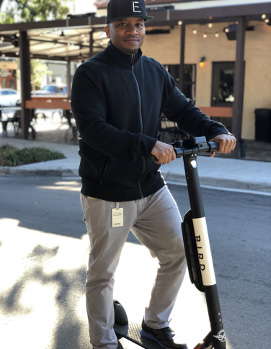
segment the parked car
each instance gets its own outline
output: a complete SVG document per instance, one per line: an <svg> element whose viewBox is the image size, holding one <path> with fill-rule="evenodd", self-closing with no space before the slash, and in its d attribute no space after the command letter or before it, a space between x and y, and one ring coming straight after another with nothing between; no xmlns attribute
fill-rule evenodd
<svg viewBox="0 0 271 349"><path fill-rule="evenodd" d="M61 84L48 84L43 87L43 89L30 92L32 93L32 96L39 96L56 95L61 95L59 94L67 95L68 90L67 89L67 85Z"/></svg>
<svg viewBox="0 0 271 349"><path fill-rule="evenodd" d="M0 120L4 136L7 132L7 125L9 121L13 123L15 132L16 132L15 127L15 123L14 123L16 120L16 128L18 124L18 118L16 113L18 109L12 109L21 103L20 102L20 98L21 98L20 94L17 90L9 88L0 88Z"/></svg>
<svg viewBox="0 0 271 349"><path fill-rule="evenodd" d="M0 107L15 106L19 103L21 97L19 92L17 90L9 88L0 88Z"/></svg>

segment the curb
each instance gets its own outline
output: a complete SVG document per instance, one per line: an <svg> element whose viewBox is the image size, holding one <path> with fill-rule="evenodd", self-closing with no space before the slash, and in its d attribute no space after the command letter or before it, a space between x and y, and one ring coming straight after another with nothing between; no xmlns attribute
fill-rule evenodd
<svg viewBox="0 0 271 349"><path fill-rule="evenodd" d="M49 177L55 177L62 178L69 177L80 178L78 173L78 169L69 169L57 168L53 169L27 168L21 168L28 165L24 165L20 167L14 167L0 166L0 177L14 176L18 176ZM269 182L244 181L239 179L223 178L219 178L201 175L199 178L201 185L217 187L256 191L262 192L271 193L271 183ZM179 174L175 172L167 171L162 170L161 173L166 181L174 182L186 185L186 179L184 174Z"/></svg>
<svg viewBox="0 0 271 349"><path fill-rule="evenodd" d="M235 179L231 179L221 178L220 179L209 177L204 176L200 176L199 179L201 185L216 187L227 188L240 189L245 190L265 192L271 193L271 184L267 182L249 182ZM186 179L184 174L177 174L173 172L162 172L163 178L164 176L165 181L169 181L179 183L186 185Z"/></svg>
<svg viewBox="0 0 271 349"><path fill-rule="evenodd" d="M24 169L20 169L12 167L6 167L0 166L0 177L15 176L32 176L36 177L40 176L57 177L77 177L79 178L78 170L73 170L53 169Z"/></svg>

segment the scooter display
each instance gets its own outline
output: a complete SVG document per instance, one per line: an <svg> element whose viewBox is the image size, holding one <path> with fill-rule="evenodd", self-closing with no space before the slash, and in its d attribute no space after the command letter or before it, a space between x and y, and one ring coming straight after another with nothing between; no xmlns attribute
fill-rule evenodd
<svg viewBox="0 0 271 349"><path fill-rule="evenodd" d="M218 144L213 142L206 142L206 137L196 137L174 143L173 145L177 158L183 157L187 185L190 204L190 208L184 216L182 224L182 231L190 280L200 292L205 292L206 303L209 317L210 327L210 331L203 340L194 347L194 349L226 349L226 341L219 301L215 275L207 227L203 203L201 193L197 165L197 154L205 152L211 152L217 150ZM117 300L114 301L115 317L115 324L114 328L118 338L125 338L147 349L157 349L162 347L157 343L140 336L141 324L134 323L129 321L124 308Z"/></svg>

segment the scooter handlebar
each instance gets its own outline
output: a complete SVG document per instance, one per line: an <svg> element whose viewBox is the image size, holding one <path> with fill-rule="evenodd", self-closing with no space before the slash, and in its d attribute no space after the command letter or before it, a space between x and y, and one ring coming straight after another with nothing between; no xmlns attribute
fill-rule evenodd
<svg viewBox="0 0 271 349"><path fill-rule="evenodd" d="M218 148L218 143L214 142L205 142L207 143L202 143L189 147L182 146L178 147L175 146L174 149L177 158L188 155L198 154L200 153L207 152L205 153L216 151Z"/></svg>
<svg viewBox="0 0 271 349"><path fill-rule="evenodd" d="M188 155L197 154L201 153L206 152L206 153L216 151L218 148L218 143L214 142L203 142L205 143L200 143L189 147L180 145L178 146L177 147L175 143L173 146L176 156L176 158L180 158L180 157ZM151 154L149 158L153 161L158 161L158 160L155 156Z"/></svg>

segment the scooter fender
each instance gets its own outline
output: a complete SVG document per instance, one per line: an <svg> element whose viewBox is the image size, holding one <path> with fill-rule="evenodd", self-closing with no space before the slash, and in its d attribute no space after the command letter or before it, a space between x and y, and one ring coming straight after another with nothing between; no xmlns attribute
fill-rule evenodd
<svg viewBox="0 0 271 349"><path fill-rule="evenodd" d="M185 215L182 224L182 231L184 243L187 262L188 269L191 283L195 285L195 286L199 291L204 292L204 287L202 281L201 269L198 256L198 251L197 247L195 233L192 218L192 213L190 209Z"/></svg>

